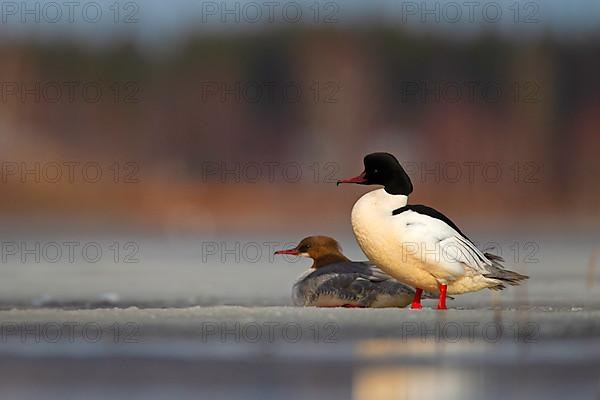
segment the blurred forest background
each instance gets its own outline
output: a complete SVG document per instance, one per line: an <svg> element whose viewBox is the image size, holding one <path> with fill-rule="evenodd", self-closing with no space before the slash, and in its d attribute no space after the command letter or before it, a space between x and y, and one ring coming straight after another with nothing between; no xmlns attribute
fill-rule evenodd
<svg viewBox="0 0 600 400"><path fill-rule="evenodd" d="M599 221L600 141L600 31L561 36L536 25L536 34L504 34L483 24L468 36L448 34L447 30L409 29L399 19L392 25L373 18L356 23L316 24L278 24L242 29L185 30L176 41L153 45L153 35L143 43L127 30L99 45L81 37L75 28L50 38L40 35L5 36L0 42L2 97L0 113L2 176L1 215L20 220L57 219L65 223L221 232L244 232L334 226L348 227L351 204L363 190L335 188L334 180L360 174L364 153L389 150L407 165L416 186L411 202L430 204L469 224L553 223L592 227ZM80 178L76 167L74 179L47 180L45 166L66 162L95 162L102 166L103 179L93 183ZM98 101L81 93L87 82L103 89ZM286 178L282 169L291 164L301 167L301 179ZM482 168L491 164L502 173L501 179L487 179ZM142 2L136 29L149 29ZM35 174L21 175L23 167L37 168L42 177L35 183ZM281 88L291 86L302 93L288 98ZM256 174L243 168L260 165L261 179L249 179ZM273 179L268 179L265 163L275 165ZM68 82L75 83L74 98L67 97ZM474 165L474 179L467 179L468 164ZM238 171L222 177L221 168ZM3 25L0 34L10 31L10 25ZM267 95L269 85L275 88L272 97ZM92 29L111 29L110 24ZM499 86L502 96L492 94ZM466 95L472 84L473 96Z"/></svg>

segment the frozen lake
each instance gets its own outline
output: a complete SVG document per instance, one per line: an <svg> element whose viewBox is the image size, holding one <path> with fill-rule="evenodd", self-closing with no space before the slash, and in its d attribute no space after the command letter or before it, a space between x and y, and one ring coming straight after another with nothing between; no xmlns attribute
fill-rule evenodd
<svg viewBox="0 0 600 400"><path fill-rule="evenodd" d="M5 229L0 231L2 266L0 270L0 308L57 306L78 308L99 306L182 307L201 305L281 306L291 304L290 295L292 283L310 266L310 261L289 256L272 256L274 250L293 246L303 235L281 233L268 237L236 237L226 236L210 237L176 233L149 235L114 233L84 235L79 232L54 232L49 228L33 236L25 229ZM497 234L469 233L479 246L504 257L508 268L532 276L526 285L495 293L487 291L463 295L450 302L451 307L476 308L497 306L600 307L600 273L596 264L600 264L600 232L577 232L556 236L518 232ZM339 240L348 256L356 260L365 260L351 235L332 235Z"/></svg>
<svg viewBox="0 0 600 400"><path fill-rule="evenodd" d="M513 398L543 399L594 398L599 394L598 373L600 369L600 310L533 308L526 310L490 309L437 311L334 309L271 307L216 306L191 308L66 310L46 309L1 311L2 333L0 372L3 393L10 398L160 399L209 397L218 399L279 398L307 399L324 398L385 399L438 398L441 392L448 399Z"/></svg>
<svg viewBox="0 0 600 400"><path fill-rule="evenodd" d="M389 309L382 310L291 308L289 288L310 263L306 259L295 262L271 257L272 247L286 247L300 238L280 234L277 239L204 238L187 235L136 236L47 234L31 237L14 232L4 233L3 267L0 273L1 335L0 384L6 398L164 399L210 397L216 399L280 398L429 399L525 398L529 399L594 398L600 394L600 278L596 267L598 236L583 233L554 237L531 234L504 235L494 243L513 269L532 276L526 285L496 293L486 291L460 296L450 302L448 312L434 311L435 301L427 301L425 310ZM338 237L351 258L362 259L351 237ZM50 251L73 247L73 261L66 255ZM93 253L80 253L84 249L102 251L97 261ZM486 234L474 235L485 243Z"/></svg>

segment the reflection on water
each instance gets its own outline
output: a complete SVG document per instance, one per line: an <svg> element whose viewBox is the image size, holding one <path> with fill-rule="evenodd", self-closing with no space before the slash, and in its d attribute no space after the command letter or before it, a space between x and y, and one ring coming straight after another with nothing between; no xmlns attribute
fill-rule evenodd
<svg viewBox="0 0 600 400"><path fill-rule="evenodd" d="M538 399L595 398L600 394L600 384L597 379L600 366L598 350L590 351L598 345L597 340L580 342L570 341L554 341L532 344L503 343L499 344L461 342L457 343L422 342L418 340L403 341L385 340L369 340L357 344L355 352L364 359L379 361L356 369L353 381L353 394L355 400L412 399L476 399L489 398L496 399L517 398Z"/></svg>
<svg viewBox="0 0 600 400"><path fill-rule="evenodd" d="M534 399L595 398L600 392L597 379L600 368L600 347L597 339L580 341L547 341L529 345L510 343L495 344L469 343L424 343L420 341L371 340L341 343L323 346L305 344L260 346L243 344L207 346L196 341L170 340L124 347L110 347L79 344L67 351L63 348L41 347L36 352L10 351L1 346L0 379L4 394L12 398L44 398L51 399L74 398L97 399L149 399L209 397L213 399L331 399L380 400L395 399L446 400L527 398Z"/></svg>
<svg viewBox="0 0 600 400"><path fill-rule="evenodd" d="M409 367L370 367L361 369L354 375L353 386L353 399L358 400L383 400L394 399L401 400L424 399L464 400L472 398L474 390L478 385L477 375L472 372L449 368L445 369L435 368Z"/></svg>

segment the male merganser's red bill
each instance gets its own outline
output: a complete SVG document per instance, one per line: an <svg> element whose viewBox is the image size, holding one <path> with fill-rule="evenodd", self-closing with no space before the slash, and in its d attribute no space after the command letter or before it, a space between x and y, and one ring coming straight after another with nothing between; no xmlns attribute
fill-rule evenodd
<svg viewBox="0 0 600 400"><path fill-rule="evenodd" d="M481 252L469 238L447 217L433 208L423 205L407 205L408 196L413 190L411 180L395 157L388 153L371 153L364 158L364 172L358 177L340 181L338 183L355 183L365 185L380 185L384 187L365 194L356 202L352 210L352 226L357 242L369 259L383 270L399 281L417 288L412 307L421 308L420 299L423 290L439 294L438 309L446 309L446 294L458 294L476 291L486 288L501 290L507 285L517 285L529 277L504 269L501 257Z"/></svg>
<svg viewBox="0 0 600 400"><path fill-rule="evenodd" d="M390 307L404 307L410 303L415 294L413 289L397 281L373 265L366 262L353 262L344 256L337 241L327 236L312 236L304 239L293 249L276 251L275 254L288 254L312 258L314 262L310 270L303 274L293 287L293 299L295 304L301 306L334 307L371 307L375 308Z"/></svg>
<svg viewBox="0 0 600 400"><path fill-rule="evenodd" d="M344 183L351 183L362 184L366 184L367 182L364 171L361 175L351 178L337 181L336 185L339 186L339 184Z"/></svg>

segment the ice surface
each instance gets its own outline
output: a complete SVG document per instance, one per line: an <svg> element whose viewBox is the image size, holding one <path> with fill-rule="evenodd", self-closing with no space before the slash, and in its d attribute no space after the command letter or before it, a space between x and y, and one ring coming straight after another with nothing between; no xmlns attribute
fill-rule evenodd
<svg viewBox="0 0 600 400"><path fill-rule="evenodd" d="M0 384L4 398L164 399L209 397L213 399L326 398L384 399L399 398L443 399L518 398L539 399L592 398L598 394L597 372L600 368L600 276L591 256L600 240L592 235L571 236L566 239L517 235L499 241L508 260L507 250L515 241L522 245L534 240L539 247L532 263L521 254L509 267L532 276L526 285L498 293L486 291L460 296L450 302L447 313L434 310L435 301L425 301L423 310L393 309L324 309L292 307L289 297L290 286L308 265L307 259L295 263L265 257L257 262L209 260L202 264L201 238L121 237L120 242L134 241L139 244L138 263L126 264L104 259L97 263L64 263L6 262L0 272ZM362 259L351 238L339 238L350 258ZM298 239L289 236L279 239L283 243Z"/></svg>

